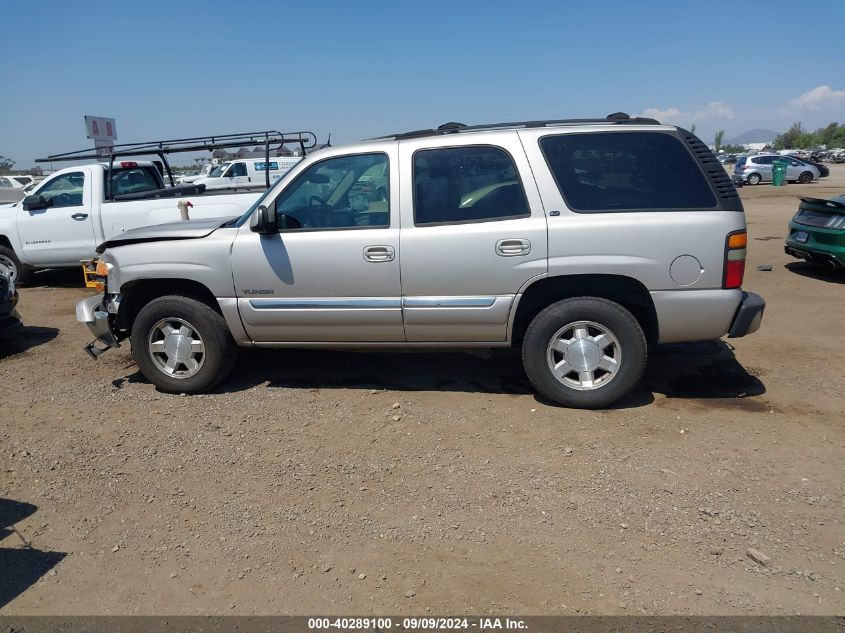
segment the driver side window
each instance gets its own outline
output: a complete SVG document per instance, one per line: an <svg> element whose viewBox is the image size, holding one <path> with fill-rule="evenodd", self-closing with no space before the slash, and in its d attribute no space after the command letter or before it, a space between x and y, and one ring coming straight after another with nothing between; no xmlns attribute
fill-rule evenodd
<svg viewBox="0 0 845 633"><path fill-rule="evenodd" d="M387 154L373 153L328 158L311 166L292 182L275 202L275 210L282 231L370 228L388 228L390 224L389 193L389 171Z"/></svg>
<svg viewBox="0 0 845 633"><path fill-rule="evenodd" d="M56 208L78 206L83 205L83 199L84 173L80 172L71 172L73 173L64 174L50 181L36 193L51 201L50 208Z"/></svg>

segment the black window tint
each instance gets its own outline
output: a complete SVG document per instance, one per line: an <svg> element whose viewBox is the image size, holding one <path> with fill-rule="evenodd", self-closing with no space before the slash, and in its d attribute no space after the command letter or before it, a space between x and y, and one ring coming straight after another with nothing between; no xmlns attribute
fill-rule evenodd
<svg viewBox="0 0 845 633"><path fill-rule="evenodd" d="M540 141L540 146L561 193L570 209L582 212L600 212L675 209L703 209L715 207L717 203L714 193L694 158L680 140L671 134L656 132L608 132L567 134L543 137Z"/></svg>
<svg viewBox="0 0 845 633"><path fill-rule="evenodd" d="M233 176L237 177L246 176L247 172L246 165L243 163L237 163L233 165Z"/></svg>
<svg viewBox="0 0 845 633"><path fill-rule="evenodd" d="M414 156L414 216L416 225L486 221L528 216L530 212L524 190L518 176L514 162L508 153L501 148L488 146L467 146L463 147L424 150L417 151Z"/></svg>

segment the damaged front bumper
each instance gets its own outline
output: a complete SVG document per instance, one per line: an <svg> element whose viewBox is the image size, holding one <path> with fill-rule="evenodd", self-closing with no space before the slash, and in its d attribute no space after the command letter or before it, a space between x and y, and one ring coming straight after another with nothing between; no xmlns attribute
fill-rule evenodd
<svg viewBox="0 0 845 633"><path fill-rule="evenodd" d="M110 348L121 347L112 329L113 315L117 313L119 305L119 296L111 295L89 297L80 301L76 305L76 314L78 322L86 324L94 335L96 339L83 348L92 358L97 358Z"/></svg>

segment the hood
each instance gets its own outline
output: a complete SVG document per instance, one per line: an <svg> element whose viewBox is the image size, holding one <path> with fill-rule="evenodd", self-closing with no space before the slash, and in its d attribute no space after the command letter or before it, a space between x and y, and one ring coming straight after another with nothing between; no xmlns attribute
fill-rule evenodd
<svg viewBox="0 0 845 633"><path fill-rule="evenodd" d="M222 217L206 219L182 221L132 229L116 235L98 246L96 252L101 253L108 248L117 246L144 242L195 239L206 237L233 218Z"/></svg>

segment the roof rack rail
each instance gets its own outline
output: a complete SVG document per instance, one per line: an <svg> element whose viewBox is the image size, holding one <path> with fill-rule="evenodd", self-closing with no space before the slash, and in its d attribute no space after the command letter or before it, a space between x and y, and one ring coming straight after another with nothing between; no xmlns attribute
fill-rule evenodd
<svg viewBox="0 0 845 633"><path fill-rule="evenodd" d="M622 111L611 114L604 118L565 119L551 120L536 120L477 125L465 125L461 123L451 122L442 125L435 129L425 129L377 137L383 139L394 139L398 140L472 131L490 130L508 128L534 128L555 125L615 124L656 125L660 125L660 122L652 118L632 117Z"/></svg>
<svg viewBox="0 0 845 633"><path fill-rule="evenodd" d="M178 153L209 151L225 148L264 145L265 157L269 163L270 151L281 150L284 145L295 144L299 146L304 156L307 149L314 148L317 144L316 135L310 131L282 132L271 130L258 132L242 133L120 144L105 148L86 149L52 155L36 159L36 163L88 160L92 159L99 160L108 159L110 174L116 157L156 155L160 158L173 186L174 182L172 171L166 157L171 154ZM270 170L265 170L268 189L270 185ZM107 178L107 189L110 189L111 178ZM111 192L107 190L107 199Z"/></svg>

